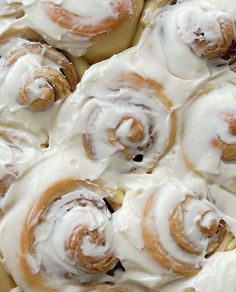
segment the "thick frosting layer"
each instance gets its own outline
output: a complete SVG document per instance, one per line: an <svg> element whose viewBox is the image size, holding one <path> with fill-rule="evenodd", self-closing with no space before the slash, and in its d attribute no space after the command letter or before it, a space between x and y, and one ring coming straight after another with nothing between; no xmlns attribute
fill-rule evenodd
<svg viewBox="0 0 236 292"><path fill-rule="evenodd" d="M41 33L53 46L69 51L72 55L79 56L84 55L87 49L92 43L90 39L94 36L104 33L108 33L110 32L131 16L136 13L136 0L130 0L126 1L114 0L110 1L106 0L90 0L85 2L83 1L68 0L54 1L38 1L32 0L30 1L26 1L24 6L25 16L22 23L28 24L37 31Z"/></svg>
<svg viewBox="0 0 236 292"><path fill-rule="evenodd" d="M145 16L145 21L147 26L137 46L136 57L134 53L133 59L136 65L143 74L159 80L164 86L168 94L174 103L178 105L186 101L190 94L195 89L204 81L223 71L228 69L228 61L220 58L227 50L235 37L235 29L232 16L209 1L196 1L184 1L175 5L168 5L153 12L149 9ZM211 51L215 52L219 52L218 56L213 56ZM206 54L202 54L204 50Z"/></svg>
<svg viewBox="0 0 236 292"><path fill-rule="evenodd" d="M175 134L175 117L172 111L171 103L165 94L160 84L152 80L145 79L136 73L135 68L126 56L123 59L120 57L115 57L101 64L93 66L92 70L87 71L77 90L66 102L60 112L57 122L57 126L54 139L56 143L67 143L73 139L78 145L83 144L84 148L89 159L105 164L111 171L125 172L140 169L146 170L152 168L160 158L170 147L174 140Z"/></svg>
<svg viewBox="0 0 236 292"><path fill-rule="evenodd" d="M20 289L28 291L40 291L51 288L61 291L86 291L117 288L103 283L108 282L131 291L213 291L227 289L234 292L235 251L228 252L235 247L234 233L236 234L234 162L235 148L235 75L229 71L229 60L224 55L235 37L234 9L228 0L188 1L184 0L153 12L148 10L145 16L148 26L137 46L107 61L95 65L88 70L75 92L70 79L72 71L65 73L60 53L48 46L14 37L1 44L0 53L3 57L0 63L0 117L17 124L17 132L12 125L7 134L15 136L13 142L0 137L0 174L11 174L5 181L7 185L12 183L19 172L19 176L0 203L4 214L0 222L0 248L1 262L13 276ZM112 14L112 18L118 19L115 9L120 1L88 1L84 4L72 0L64 1L46 1L22 0L27 15L16 22L34 27L54 45L81 54L85 52L102 20ZM72 30L67 27L73 17L66 22L53 20L52 12L61 14L61 7L66 15L82 13L81 21L88 32L81 33L77 20ZM41 72L51 77L61 75L65 90L53 104L47 98L55 79L48 80ZM51 147L42 153L38 145L48 146L48 135L53 127ZM129 17L133 14L133 2L125 1ZM4 19L0 28L4 31L11 23L12 19ZM89 17L94 18L95 28L89 28ZM39 96L43 96L44 103L35 103ZM121 208L111 215L112 207ZM215 78L212 82L205 84L206 80ZM157 1L159 6L167 1ZM119 264L114 268L119 259L123 267ZM110 204L104 202L104 196Z"/></svg>
<svg viewBox="0 0 236 292"><path fill-rule="evenodd" d="M234 176L235 168L235 145L236 141L234 128L235 124L236 109L235 106L236 93L235 78L227 80L223 79L211 83L207 86L186 106L184 118L183 133L182 142L184 154L190 167L203 174L211 180L235 192L235 180Z"/></svg>
<svg viewBox="0 0 236 292"><path fill-rule="evenodd" d="M224 253L217 253L212 256L209 261L204 267L201 273L198 275L185 281L179 280L167 285L159 291L164 292L169 292L174 291L178 292L189 291L196 291L200 292L207 291L214 291L219 292L225 289L230 292L234 292L236 288L234 276L234 271L236 267L236 255L234 251L230 252Z"/></svg>
<svg viewBox="0 0 236 292"><path fill-rule="evenodd" d="M150 184L146 183L145 190L137 189L132 191L126 195L122 208L114 214L113 221L117 235L117 239L120 243L118 247L118 254L121 261L126 270L121 281L128 283L134 281L155 291L165 283L177 278L184 277L188 277L199 272L201 268L205 263L204 255L211 250L211 239L219 244L220 238L215 237L216 228L224 228L221 224L222 214L220 214L210 202L205 199L206 194L194 194L191 189L182 184L179 180L172 176L170 172L162 170L153 176ZM196 186L196 182L193 178L192 183L193 190Z"/></svg>
<svg viewBox="0 0 236 292"><path fill-rule="evenodd" d="M231 15L231 16L235 21L236 17L236 9L235 5L232 5L232 2L229 0L208 0L212 3L218 7L223 11Z"/></svg>
<svg viewBox="0 0 236 292"><path fill-rule="evenodd" d="M71 154L65 154L60 153L40 163L13 185L3 203L3 211L8 214L3 218L0 229L1 237L0 248L2 255L2 263L6 262L7 269L13 276L20 288L27 291L50 291L50 287L62 291L69 289L76 292L81 285L81 289L99 282L114 282L113 277L106 275L107 271L115 266L117 262L115 252L115 248L113 240L114 234L113 228L110 222L111 216L102 198L113 194L99 182L75 179L77 175L82 176L82 171L71 162ZM45 167L51 167L51 176L44 172ZM83 167L83 175L88 176L89 168ZM63 159L63 172L59 167ZM16 232L9 232L17 227ZM65 179L65 172L68 176Z"/></svg>
<svg viewBox="0 0 236 292"><path fill-rule="evenodd" d="M0 105L1 119L7 121L11 120L15 121L31 131L42 136L45 143L47 142L50 129L62 102L76 87L78 80L77 74L72 64L63 54L48 46L37 42L31 42L17 37L13 37L8 40L0 44L0 53L1 57L0 66L1 70L0 75Z"/></svg>

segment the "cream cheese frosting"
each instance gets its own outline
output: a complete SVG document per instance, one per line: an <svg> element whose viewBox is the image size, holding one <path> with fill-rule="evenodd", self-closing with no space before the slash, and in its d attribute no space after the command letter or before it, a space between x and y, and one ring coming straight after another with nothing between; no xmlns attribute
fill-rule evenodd
<svg viewBox="0 0 236 292"><path fill-rule="evenodd" d="M174 282L163 287L160 291L164 292L177 291L175 292L189 291L193 292L198 291L198 292L209 291L215 291L219 292L225 289L230 292L235 291L236 285L235 287L234 274L235 266L236 262L235 256L235 252L231 252L221 253L217 253L210 258L209 262L205 266L200 274L191 279L183 281Z"/></svg>
<svg viewBox="0 0 236 292"><path fill-rule="evenodd" d="M175 134L175 115L171 103L165 94L160 84L152 80L149 80L138 75L134 65L130 62L127 54L122 60L121 56L114 57L109 60L97 65L94 65L92 69L87 71L77 89L74 93L65 103L60 111L56 124L57 124L52 140L57 144L68 144L68 142L73 141L79 145L83 145L88 157L92 160L97 161L107 166L109 171L114 170L122 173L138 169L148 169L153 167L161 155L163 155L173 142Z"/></svg>
<svg viewBox="0 0 236 292"><path fill-rule="evenodd" d="M229 61L224 55L235 40L235 6L227 0L189 1L182 0L167 6L157 1L158 9L146 12L147 27L137 45L107 60L94 65L88 69L77 87L78 80L71 85L71 72L65 74L62 60L70 61L60 52L45 44L13 35L7 39L0 39L0 114L0 128L0 178L5 178L6 194L0 197L0 262L13 277L20 290L29 291L102 291L167 291L188 292L235 291L236 285L234 277L236 264L235 252L236 214L234 165L235 155L235 74L230 70ZM17 25L29 25L42 35L52 45L66 50L77 56L83 54L92 43L93 33L75 33L50 19L49 10L60 7L70 14L80 15L84 27L88 27L91 16L97 27L103 19L117 18L115 7L123 1L79 1L76 6L74 0L37 1L33 0L21 0L26 15L16 21ZM65 90L52 103L47 101L48 94L55 80L49 79L42 72L49 76L60 75ZM0 20L0 31L12 25L11 18ZM131 16L134 1L125 1L126 9ZM46 102L37 104L38 96L46 97ZM55 95L59 90L56 83Z"/></svg>
<svg viewBox="0 0 236 292"><path fill-rule="evenodd" d="M99 1L95 0L83 1L68 0L46 1L39 1L32 0L28 1L21 1L24 5L25 16L21 23L28 25L43 35L48 42L54 46L68 51L73 55L78 57L85 54L87 50L92 44L91 39L92 37L100 34L109 32L111 29L109 24L116 23L123 14L127 14L131 16L134 12L135 8L135 1L127 0L129 1L120 1L114 0L110 1L106 0ZM61 17L67 13L74 16L70 24L65 25L65 26L58 23L53 20L55 11L53 9L59 7L64 11Z"/></svg>
<svg viewBox="0 0 236 292"><path fill-rule="evenodd" d="M186 105L186 109L184 115L183 133L182 142L184 154L186 158L195 170L205 175L211 180L234 192L235 192L234 163L234 154L233 150L236 142L233 130L235 113L235 100L236 96L235 77L233 74L232 79L222 78L219 80L205 86L205 91L203 86L202 92L198 93L196 97L191 100L189 105Z"/></svg>
<svg viewBox="0 0 236 292"><path fill-rule="evenodd" d="M190 263L195 263L203 260L204 266L208 260L201 258L201 253L198 255L192 255L182 249L175 243L169 230L168 223L169 217L175 208L179 201L183 201L186 195L193 195L192 190L187 187L168 171L162 170L152 177L152 182L146 180L146 185L145 189L133 190L126 195L122 208L115 213L113 217L113 223L117 232L117 239L121 244L118 245L118 251L119 257L126 270L121 281L128 283L137 282L142 286L148 287L149 291L163 291L159 288L165 283L170 282L181 276L174 273L163 268L160 263L156 262L149 252L143 236L145 206L152 196L157 194L156 199L152 205L155 211L151 217L160 241L169 255L170 259L174 254L174 257ZM206 192L201 199L194 200L188 205L185 219L184 228L187 234L193 242L204 250L206 249L207 237L201 234L197 223L199 219L198 215L205 209L212 208L219 218L225 217L206 199ZM210 214L203 224L209 224L213 218ZM195 190L197 182L193 178L191 188ZM198 272L201 276L202 271ZM147 264L143 265L144 261Z"/></svg>
<svg viewBox="0 0 236 292"><path fill-rule="evenodd" d="M89 177L90 168L72 167L71 154L63 152L42 161L27 174L16 182L9 191L8 196L4 198L3 209L7 214L1 221L1 244L2 263L10 256L12 260L6 261L6 266L13 276L21 289L28 291L41 291L42 287L52 287L61 291L67 291L64 289L71 289L76 292L81 286L81 291L86 290L86 282L114 281L112 277L105 274L109 269L114 267L116 263L113 228L110 222L111 215L102 199L110 194L102 184L86 180L77 179L77 177ZM34 239L32 249L28 248L32 231ZM51 171L50 178L43 170L50 165ZM77 240L81 240L81 250L78 249ZM104 237L105 244L98 241L101 236ZM59 166L63 160L64 166L63 171ZM85 228L89 230L78 237ZM25 183L32 186L25 190ZM85 261L94 257L90 264ZM12 238L8 232L16 228L15 232L11 232ZM12 242L12 251L7 247ZM31 206L35 211L29 213Z"/></svg>
<svg viewBox="0 0 236 292"><path fill-rule="evenodd" d="M3 42L0 46L0 53L1 57L0 65L1 69L0 78L0 105L1 119L8 121L14 121L22 124L22 126L41 136L43 141L47 142L51 126L53 123L62 102L75 88L74 82L78 80L77 74L71 62L64 56L49 46L19 38L13 36L7 41ZM63 75L60 70L64 70L66 76Z"/></svg>
<svg viewBox="0 0 236 292"><path fill-rule="evenodd" d="M153 78L157 78L163 84L168 94L172 99L173 103L177 105L184 103L192 90L193 91L206 80L215 76L223 71L228 70L227 61L219 58L212 60L208 60L200 56L193 51L191 47L191 41L195 40L196 35L194 31L199 25L205 36L214 43L221 35L217 22L219 18L230 23L232 29L230 39L235 36L235 29L232 15L222 10L210 1L182 1L176 5L168 5L163 8L152 11L149 9L145 16L145 20L147 26L137 46L136 57L134 52L133 58L136 65L142 73ZM187 29L188 22L190 27Z"/></svg>

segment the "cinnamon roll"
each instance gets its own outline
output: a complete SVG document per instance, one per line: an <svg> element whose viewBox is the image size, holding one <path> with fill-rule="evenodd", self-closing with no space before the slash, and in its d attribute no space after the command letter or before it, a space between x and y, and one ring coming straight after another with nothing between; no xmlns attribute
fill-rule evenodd
<svg viewBox="0 0 236 292"><path fill-rule="evenodd" d="M65 0L55 4L55 1L32 1L28 4L24 4L25 17L23 21L43 35L47 40L51 44L55 47L68 51L73 55L77 57L86 54L86 58L91 62L97 61L108 57L127 48L130 44L135 32L136 26L143 7L143 0L115 0L111 1L105 0L95 0L85 1Z"/></svg>
<svg viewBox="0 0 236 292"><path fill-rule="evenodd" d="M221 243L228 235L228 228L222 215L206 198L206 194L194 193L176 178L170 176L167 178L163 175L159 180L159 175L154 179L156 183L148 184L142 192L134 190L127 194L122 207L114 216L113 222L117 235L119 241L122 242L118 249L118 255L126 271L122 280L126 283L128 279L139 283L152 291L156 291L162 285L169 282L174 279L191 277L199 272L207 261L206 257L214 253ZM225 250L222 244L221 250ZM166 177L170 174L166 172Z"/></svg>
<svg viewBox="0 0 236 292"><path fill-rule="evenodd" d="M60 171L54 170L53 178L48 178L48 175L38 174L37 181L30 178L35 176L34 172L41 169L43 164L37 166L33 173L29 172L26 176L17 181L9 191L9 201L11 201L11 207L8 206L7 211L0 225L1 242L0 247L7 269L11 274L19 288L25 291L60 291L68 289L75 291L79 289L91 289L101 284L112 285L117 277L109 275L109 271L115 267L118 261L116 254L114 242L114 232L111 223L111 215L103 198L109 195L109 190L99 182L72 178L60 178L54 181ZM16 225L18 230L12 231ZM34 190L34 196L30 193Z"/></svg>
<svg viewBox="0 0 236 292"><path fill-rule="evenodd" d="M69 94L75 90L76 86L79 81L79 77L75 67L69 59L63 53L58 51L44 43L41 42L41 38L33 32L29 30L15 29L17 30L10 30L1 36L0 41L0 54L1 58L0 65L0 96L1 120L12 120L22 124L24 128L29 128L33 132L42 135L47 140L51 126L62 103ZM39 37L39 41L35 39Z"/></svg>
<svg viewBox="0 0 236 292"><path fill-rule="evenodd" d="M235 26L233 17L228 13L221 10L210 1L181 1L174 5L170 5L161 10L149 15L150 23L139 43L140 50L144 51L142 55L144 59L150 58L164 70L168 72L173 77L185 80L193 80L195 81L208 78L213 74L223 70L227 70L232 61L227 56L235 40Z"/></svg>
<svg viewBox="0 0 236 292"><path fill-rule="evenodd" d="M132 69L132 66L128 59L123 59L118 56L99 65L97 64L87 71L79 86L77 91L67 100L59 114L53 140L60 144L76 143L78 148L82 144L87 158L98 164L106 165L107 169L120 172L139 171L150 171L165 153L169 150L173 143L175 138L175 114L172 108L172 104L162 87L159 83L153 80L142 77Z"/></svg>
<svg viewBox="0 0 236 292"><path fill-rule="evenodd" d="M224 187L233 192L236 192L235 170L236 150L236 133L235 129L236 123L236 109L235 105L236 87L234 75L231 79L227 77L214 81L207 85L190 101L185 110L184 117L182 139L182 146L185 160L190 170L194 170L208 179L208 181L217 183L219 185Z"/></svg>

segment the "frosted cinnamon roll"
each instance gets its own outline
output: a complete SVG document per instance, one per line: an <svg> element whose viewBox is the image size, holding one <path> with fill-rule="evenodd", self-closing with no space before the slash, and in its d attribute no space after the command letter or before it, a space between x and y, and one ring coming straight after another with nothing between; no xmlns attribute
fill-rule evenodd
<svg viewBox="0 0 236 292"><path fill-rule="evenodd" d="M125 283L129 281L133 281L153 291L159 290L160 286L164 284L179 278L187 278L199 273L207 261L206 256L213 253L228 233L228 228L221 213L216 210L213 204L206 200L206 194L194 193L175 178L171 177L161 177L161 184L158 174L154 182L159 182L159 185L155 183L147 186L142 190L134 190L126 195L122 208L115 213L113 221L118 239L121 243L118 249L118 255L126 271L121 281Z"/></svg>
<svg viewBox="0 0 236 292"><path fill-rule="evenodd" d="M97 64L87 71L79 86L77 91L67 100L59 114L54 135L54 140L58 143L77 143L78 147L82 144L86 156L95 163L106 165L107 168L114 171L123 172L134 171L138 170L143 171L151 170L165 153L169 150L173 143L175 138L175 115L168 97L159 83L153 80L145 78L135 73L133 66L127 58L122 59L119 56L100 64Z"/></svg>
<svg viewBox="0 0 236 292"><path fill-rule="evenodd" d="M20 125L8 124L0 122L0 213L1 211L1 204L2 200L6 193L8 189L16 179L22 175L40 156L41 150L39 146L41 142L39 138L28 131L17 127Z"/></svg>
<svg viewBox="0 0 236 292"><path fill-rule="evenodd" d="M36 34L28 30L11 30L1 36L0 51L1 60L0 61L0 96L1 118L7 120L13 120L24 125L22 127L30 128L32 132L36 132L44 136L46 140L57 113L61 105L68 95L75 90L76 86L79 81L79 77L75 67L66 55L45 44L35 40Z"/></svg>
<svg viewBox="0 0 236 292"><path fill-rule="evenodd" d="M92 62L100 60L108 57L127 48L130 44L135 32L136 26L143 7L143 0L115 0L111 1L105 0L94 0L86 1L64 0L59 3L55 1L32 1L28 4L25 4L24 10L26 15L24 22L35 29L46 38L48 42L54 46L70 52L74 56L80 56L86 54L87 59Z"/></svg>
<svg viewBox="0 0 236 292"><path fill-rule="evenodd" d="M3 218L0 228L1 238L0 247L7 269L11 274L19 288L25 291L62 291L68 289L75 292L79 289L87 291L100 284L113 285L115 277L110 275L109 271L113 269L118 262L114 242L114 232L111 223L111 214L103 198L109 196L109 192L101 183L71 178L60 179L46 187L49 181L42 173L38 175L38 180L36 184L34 180L29 180L31 173L17 182L10 191L9 196L16 199L14 205ZM17 225L17 232L13 235L10 231L13 223ZM9 244L14 239L14 246L10 252ZM35 191L32 197L32 187ZM16 213L19 218L16 223ZM15 260L11 261L14 255Z"/></svg>
<svg viewBox="0 0 236 292"><path fill-rule="evenodd" d="M140 45L141 50L146 50L146 54L154 54L157 64L163 66L171 75L184 80L195 80L209 76L228 67L229 62L225 57L228 53L232 44L235 39L235 26L234 21L231 15L221 10L215 5L205 1L194 0L180 2L175 5L170 5L155 14L157 15L150 14L150 24L141 41ZM154 63L154 58L152 57Z"/></svg>
<svg viewBox="0 0 236 292"><path fill-rule="evenodd" d="M232 20L228 17L222 13L218 12L212 13L211 10L207 10L207 7L202 7L191 10L191 9L177 16L177 32L179 36L185 44L189 46L195 54L203 58L208 59L213 59L221 57L227 52L233 40L234 36L234 25Z"/></svg>
<svg viewBox="0 0 236 292"><path fill-rule="evenodd" d="M236 87L234 75L232 79L228 78L219 79L206 86L194 97L186 107L184 115L182 139L182 143L184 158L190 170L194 170L207 178L210 182L214 182L224 187L233 192L236 192L235 168L236 154L236 109L235 105Z"/></svg>

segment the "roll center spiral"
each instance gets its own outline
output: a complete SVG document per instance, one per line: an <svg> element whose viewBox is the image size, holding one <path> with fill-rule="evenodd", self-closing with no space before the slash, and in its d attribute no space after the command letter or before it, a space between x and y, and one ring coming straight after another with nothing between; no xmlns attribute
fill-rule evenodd
<svg viewBox="0 0 236 292"><path fill-rule="evenodd" d="M82 268L86 271L93 274L97 274L108 271L114 264L114 259L112 254L108 255L100 256L90 256L85 254L83 250L83 242L87 237L89 240L89 242L97 247L105 247L105 240L102 234L97 230L89 230L87 226L78 226L74 231L65 244L65 248L72 260L78 264ZM102 261L103 265L100 265Z"/></svg>
<svg viewBox="0 0 236 292"><path fill-rule="evenodd" d="M219 137L212 139L212 145L217 148L222 152L222 160L226 162L234 162L236 159L236 143L234 143L230 144L225 142ZM229 133L233 136L236 136L236 118L231 114L226 114L224 118L224 119L227 124L229 129Z"/></svg>
<svg viewBox="0 0 236 292"><path fill-rule="evenodd" d="M133 143L137 143L142 142L145 136L145 132L143 127L140 121L133 117L126 117L122 119L116 128L116 135L118 135L117 139L120 135L119 134L122 136L123 133L127 135L128 140Z"/></svg>

